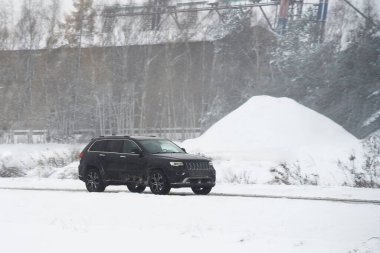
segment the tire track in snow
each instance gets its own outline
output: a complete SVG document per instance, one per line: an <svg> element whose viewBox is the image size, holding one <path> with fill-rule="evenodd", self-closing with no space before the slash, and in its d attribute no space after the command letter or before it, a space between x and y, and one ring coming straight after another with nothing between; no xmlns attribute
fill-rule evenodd
<svg viewBox="0 0 380 253"><path fill-rule="evenodd" d="M276 195L254 194L246 194L224 193L211 193L206 196L202 197L231 197L254 198L282 199L297 200L322 201L337 202L341 202L351 204L371 204L380 205L380 200L351 199L338 198L328 197L318 197L296 196ZM29 187L31 188L23 187L0 187L0 190L8 190L31 191L38 191L73 192L88 192L84 189L74 189L52 188L41 188ZM196 196L198 197L202 195L194 195L193 193L183 192L172 192L168 195L177 196ZM126 190L125 191L121 190L107 190L103 193L124 193L137 194L135 193L131 193ZM145 192L141 194L153 194L149 192Z"/></svg>

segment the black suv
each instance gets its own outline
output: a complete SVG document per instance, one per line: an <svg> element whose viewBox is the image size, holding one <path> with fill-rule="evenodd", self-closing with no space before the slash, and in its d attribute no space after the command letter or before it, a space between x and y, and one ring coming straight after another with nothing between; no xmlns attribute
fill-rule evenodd
<svg viewBox="0 0 380 253"><path fill-rule="evenodd" d="M92 139L91 141L80 154L79 179L85 182L87 190L91 192L103 192L108 185L126 185L131 192L143 192L148 185L152 193L157 194L168 194L171 188L190 187L195 194L208 194L215 185L215 170L210 160L205 158L188 154L185 151L169 140L155 137L105 136Z"/></svg>

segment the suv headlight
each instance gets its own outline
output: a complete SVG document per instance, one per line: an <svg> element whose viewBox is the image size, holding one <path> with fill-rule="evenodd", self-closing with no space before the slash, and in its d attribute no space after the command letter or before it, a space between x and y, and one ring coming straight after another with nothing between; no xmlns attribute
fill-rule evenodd
<svg viewBox="0 0 380 253"><path fill-rule="evenodd" d="M177 167L185 165L183 163L183 162L170 162L170 165L174 167Z"/></svg>
<svg viewBox="0 0 380 253"><path fill-rule="evenodd" d="M209 161L209 166L213 166L213 162L211 161Z"/></svg>

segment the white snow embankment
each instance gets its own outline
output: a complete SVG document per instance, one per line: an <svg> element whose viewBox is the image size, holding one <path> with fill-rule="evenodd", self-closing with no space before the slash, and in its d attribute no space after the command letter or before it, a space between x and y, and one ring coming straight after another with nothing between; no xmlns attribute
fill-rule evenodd
<svg viewBox="0 0 380 253"><path fill-rule="evenodd" d="M348 180L346 174L338 165L339 160L346 162L351 155L355 156L355 162L360 163L363 152L361 142L336 123L324 116L288 98L277 98L266 96L256 96L251 99L216 123L201 136L195 139L187 140L181 144L191 153L199 153L212 158L216 167L219 181L232 181L236 178L253 183L267 183L273 179L270 169L286 162L290 168L301 167L301 172L310 177L316 176L319 184L326 185L341 185Z"/></svg>
<svg viewBox="0 0 380 253"><path fill-rule="evenodd" d="M84 145L82 144L65 144L50 143L46 144L0 144L0 172L7 173L13 177L21 176L38 177L61 177L65 178L67 177L72 178L76 175L72 175L73 167L77 166L76 160L78 160L79 153Z"/></svg>

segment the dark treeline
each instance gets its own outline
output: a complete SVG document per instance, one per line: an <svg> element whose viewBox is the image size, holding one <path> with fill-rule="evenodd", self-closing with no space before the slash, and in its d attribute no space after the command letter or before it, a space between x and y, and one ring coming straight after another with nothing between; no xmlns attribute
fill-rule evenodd
<svg viewBox="0 0 380 253"><path fill-rule="evenodd" d="M93 129L100 135L107 129L121 134L126 130L134 128L200 127L204 129L219 117L247 99L255 84L269 79L271 74L268 63L270 39L274 35L269 35L267 31L261 28L256 28L249 33L268 38L267 45L255 45L256 51L249 52L233 46L236 42L228 37L221 41L209 42L175 43L171 44L81 49L80 65L77 63L78 49L60 48L62 49L27 51L0 51L1 62L0 69L4 71L0 78L3 89L1 94L2 122L2 129L48 129L54 134L68 136L78 130ZM28 58L32 58L32 62L28 62Z"/></svg>

